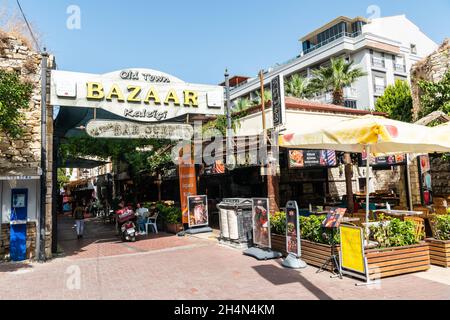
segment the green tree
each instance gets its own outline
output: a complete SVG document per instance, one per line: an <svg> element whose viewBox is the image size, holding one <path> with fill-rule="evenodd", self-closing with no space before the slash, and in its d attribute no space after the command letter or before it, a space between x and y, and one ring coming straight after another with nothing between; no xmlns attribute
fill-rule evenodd
<svg viewBox="0 0 450 320"><path fill-rule="evenodd" d="M333 104L344 106L344 88L350 86L360 78L367 74L359 68L353 68L353 62L346 62L342 57L337 59L331 59L331 64L327 67L322 67L317 70L313 70L313 78L310 84L311 89L315 92L327 92L331 91L333 95Z"/></svg>
<svg viewBox="0 0 450 320"><path fill-rule="evenodd" d="M435 83L431 81L419 81L420 96L421 108L419 115L420 118L424 117L431 113L435 111L441 111L447 114L450 114L450 69L444 76L442 80Z"/></svg>
<svg viewBox="0 0 450 320"><path fill-rule="evenodd" d="M33 87L30 83L22 81L17 73L0 70L0 131L13 138L19 138L23 133L23 111L29 108Z"/></svg>
<svg viewBox="0 0 450 320"><path fill-rule="evenodd" d="M233 112L240 112L244 111L248 109L252 106L250 100L246 98L241 98L237 100L234 105Z"/></svg>
<svg viewBox="0 0 450 320"><path fill-rule="evenodd" d="M264 93L264 101L266 104L272 100L272 95L271 91L267 90L265 90ZM257 96L253 101L253 105L258 106L256 105L261 105L261 93L260 91L256 91L256 96Z"/></svg>
<svg viewBox="0 0 450 320"><path fill-rule="evenodd" d="M413 118L413 114L412 111L413 107L413 103L410 86L406 81L396 80L395 85L391 85L386 88L384 95L377 100L375 110L379 112L387 113L391 119L407 122L412 122Z"/></svg>
<svg viewBox="0 0 450 320"><path fill-rule="evenodd" d="M57 173L57 177L58 185L60 189L64 187L70 180L70 178L71 177L67 176L65 169L58 169Z"/></svg>
<svg viewBox="0 0 450 320"><path fill-rule="evenodd" d="M310 88L308 79L307 79L303 77L298 74L295 74L292 76L286 81L285 86L285 91L287 96L289 96L299 98L308 98L312 96Z"/></svg>

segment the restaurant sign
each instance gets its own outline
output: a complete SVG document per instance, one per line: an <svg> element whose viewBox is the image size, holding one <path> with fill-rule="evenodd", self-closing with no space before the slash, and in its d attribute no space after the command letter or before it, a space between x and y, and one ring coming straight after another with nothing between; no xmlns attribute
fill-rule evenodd
<svg viewBox="0 0 450 320"><path fill-rule="evenodd" d="M191 125L185 124L161 123L163 124L150 124L136 123L125 121L103 120L92 120L87 125L86 130L89 136L96 138L106 138L129 139L160 139L177 141L178 140L191 140L193 135L193 129Z"/></svg>
<svg viewBox="0 0 450 320"><path fill-rule="evenodd" d="M272 103L273 113L273 124L275 128L285 124L286 116L285 98L284 89L284 79L282 75L279 75L271 80Z"/></svg>
<svg viewBox="0 0 450 320"><path fill-rule="evenodd" d="M160 122L190 114L224 115L224 92L223 87L218 86L191 84L186 83L170 75L153 70L143 69L136 70L126 70L100 75L53 70L51 78L51 105L69 107L92 108L100 108L127 119L143 122Z"/></svg>
<svg viewBox="0 0 450 320"><path fill-rule="evenodd" d="M317 167L333 167L337 165L337 161L336 152L331 150L289 150L289 168L293 169L297 169Z"/></svg>

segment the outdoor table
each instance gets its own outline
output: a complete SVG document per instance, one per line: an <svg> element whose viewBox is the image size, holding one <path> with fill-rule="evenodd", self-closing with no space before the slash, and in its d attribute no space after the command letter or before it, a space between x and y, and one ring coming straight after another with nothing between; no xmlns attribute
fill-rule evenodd
<svg viewBox="0 0 450 320"><path fill-rule="evenodd" d="M359 222L360 220L360 218L345 217L342 219L342 223L344 223Z"/></svg>
<svg viewBox="0 0 450 320"><path fill-rule="evenodd" d="M407 216L420 216L424 214L421 212L414 211L396 210L376 210L376 212L380 212L385 214L387 215L400 217Z"/></svg>

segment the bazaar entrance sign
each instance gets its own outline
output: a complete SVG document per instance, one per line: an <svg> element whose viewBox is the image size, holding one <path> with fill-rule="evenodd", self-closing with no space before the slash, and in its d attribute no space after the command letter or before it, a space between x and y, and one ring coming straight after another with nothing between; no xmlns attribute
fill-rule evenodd
<svg viewBox="0 0 450 320"><path fill-rule="evenodd" d="M101 120L92 120L87 124L86 129L87 134L94 138L105 138L128 139L148 139L179 140L191 140L193 136L193 129L191 125L185 124L175 124L171 123L153 124L135 123L127 121Z"/></svg>
<svg viewBox="0 0 450 320"><path fill-rule="evenodd" d="M190 114L224 115L224 87L207 85L190 84L168 74L148 69L137 69L112 72L104 75L100 75L53 70L51 80L51 104L57 106L88 108L100 108L129 120L144 122L160 122Z"/></svg>

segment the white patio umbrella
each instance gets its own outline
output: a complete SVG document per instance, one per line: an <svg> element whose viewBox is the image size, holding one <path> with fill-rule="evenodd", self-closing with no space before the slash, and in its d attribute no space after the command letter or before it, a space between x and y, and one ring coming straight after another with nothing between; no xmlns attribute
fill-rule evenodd
<svg viewBox="0 0 450 320"><path fill-rule="evenodd" d="M331 127L320 128L313 132L287 133L280 137L279 142L280 147L307 149L317 149L321 150L326 149L354 153L361 153L365 152L368 156L366 175L366 185L369 186L370 178L370 154L383 155L418 153L450 152L450 140L449 135L445 136L445 132L450 133L450 126L446 129L441 129L443 132L430 128L424 126L407 123L369 115L364 117L347 120L342 121ZM366 187L366 222L369 222L369 205L370 195Z"/></svg>

